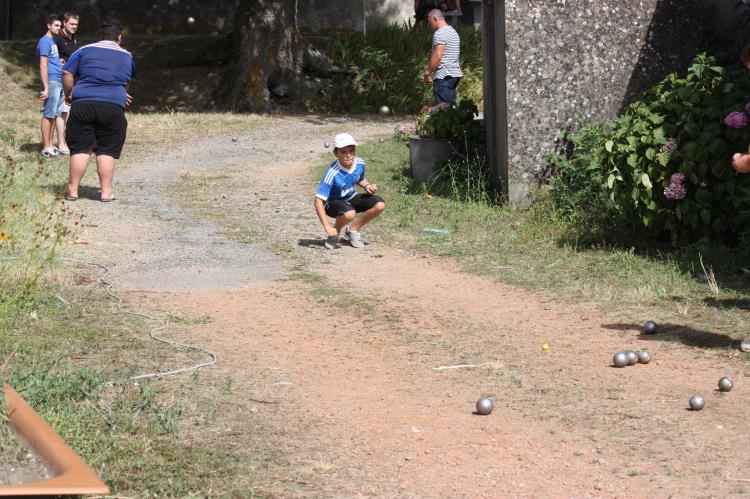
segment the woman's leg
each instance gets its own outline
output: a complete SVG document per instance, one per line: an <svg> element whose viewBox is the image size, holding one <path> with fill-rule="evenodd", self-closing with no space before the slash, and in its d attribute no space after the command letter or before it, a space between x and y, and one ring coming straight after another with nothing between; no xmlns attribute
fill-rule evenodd
<svg viewBox="0 0 750 499"><path fill-rule="evenodd" d="M87 168L87 164L90 158L91 152L85 152L71 155L69 171L70 171L69 182L68 195L77 199L80 182Z"/></svg>
<svg viewBox="0 0 750 499"><path fill-rule="evenodd" d="M113 198L113 190L112 186L113 182L113 177L116 161L114 157L103 154L97 154L96 158L97 168L97 172L99 177L101 190L101 200L109 200Z"/></svg>

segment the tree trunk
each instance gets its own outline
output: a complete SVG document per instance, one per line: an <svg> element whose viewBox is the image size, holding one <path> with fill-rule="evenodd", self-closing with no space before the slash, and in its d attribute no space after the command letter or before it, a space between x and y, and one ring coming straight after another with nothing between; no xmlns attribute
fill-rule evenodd
<svg viewBox="0 0 750 499"><path fill-rule="evenodd" d="M218 107L240 112L252 112L265 113L271 110L271 93L282 96L299 97L302 91L301 64L302 54L296 23L296 4L298 0L240 0L236 13L231 57L216 94L216 102Z"/></svg>

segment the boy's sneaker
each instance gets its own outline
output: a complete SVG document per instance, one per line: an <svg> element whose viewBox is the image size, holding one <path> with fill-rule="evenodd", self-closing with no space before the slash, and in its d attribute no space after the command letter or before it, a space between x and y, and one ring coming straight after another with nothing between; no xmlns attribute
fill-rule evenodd
<svg viewBox="0 0 750 499"><path fill-rule="evenodd" d="M352 247L357 248L361 248L365 246L361 239L361 234L357 231L353 231L346 227L346 234Z"/></svg>
<svg viewBox="0 0 750 499"><path fill-rule="evenodd" d="M337 235L335 236L328 236L325 241L324 244L325 248L330 249L337 249L339 246L339 236Z"/></svg>
<svg viewBox="0 0 750 499"><path fill-rule="evenodd" d="M41 155L46 158L55 157L59 154L55 152L54 149L49 149L47 150L43 150L41 151Z"/></svg>

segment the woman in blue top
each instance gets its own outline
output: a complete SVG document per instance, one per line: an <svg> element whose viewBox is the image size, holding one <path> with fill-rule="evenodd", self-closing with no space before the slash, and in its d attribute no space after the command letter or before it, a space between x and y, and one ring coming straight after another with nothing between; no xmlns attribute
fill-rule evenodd
<svg viewBox="0 0 750 499"><path fill-rule="evenodd" d="M136 72L132 55L120 47L122 27L115 20L103 23L100 41L83 47L75 51L63 68L63 83L66 101L72 105L67 124L66 139L71 153L69 189L67 199L73 201L78 200L78 189L92 152L96 155L97 169L100 181L102 203L115 200L112 187L113 175L116 161L120 156L126 138L127 122L124 112L133 99L126 91Z"/></svg>

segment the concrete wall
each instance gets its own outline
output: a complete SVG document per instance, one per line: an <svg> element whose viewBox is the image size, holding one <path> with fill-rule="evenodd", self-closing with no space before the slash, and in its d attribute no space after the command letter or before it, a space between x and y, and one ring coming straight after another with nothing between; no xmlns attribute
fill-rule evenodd
<svg viewBox="0 0 750 499"><path fill-rule="evenodd" d="M46 29L46 16L50 13L62 14L66 9L80 12L81 20L79 31L81 35L93 35L103 17L115 16L134 34L150 34L167 33L172 34L209 33L224 33L232 29L233 15L238 0L216 0L209 2L202 0L130 0L126 1L108 0L0 0L0 38L7 38L5 16L10 4L12 39L39 38ZM363 31L365 24L370 26L404 21L413 15L413 0L364 0L364 10L362 0L298 0L299 28L316 31L335 30ZM195 22L188 25L188 17L193 17Z"/></svg>
<svg viewBox="0 0 750 499"><path fill-rule="evenodd" d="M536 178L546 166L549 154L555 150L561 129L571 124L576 109L587 119L602 120L614 117L633 94L655 83L671 72L684 70L695 52L702 5L701 0L505 0L505 15L507 71L508 151L509 197L518 205L526 205L528 189L536 184Z"/></svg>

